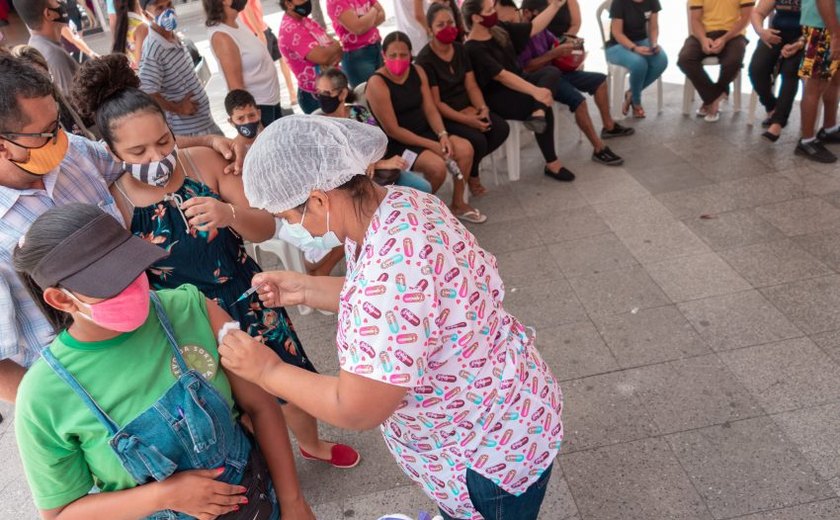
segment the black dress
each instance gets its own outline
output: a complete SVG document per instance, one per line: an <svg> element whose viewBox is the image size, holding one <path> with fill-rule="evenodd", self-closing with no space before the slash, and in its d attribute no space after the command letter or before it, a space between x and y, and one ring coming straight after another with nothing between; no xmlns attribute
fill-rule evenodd
<svg viewBox="0 0 840 520"><path fill-rule="evenodd" d="M417 135L437 142L438 138L429 124L423 109L422 82L415 65L411 65L407 79L401 84L395 83L383 74L377 72L375 75L380 77L385 83L389 91L392 106L399 126ZM388 146L385 156L390 157L396 155L400 155L407 149L411 150L418 155L423 152L426 148L418 146L405 144L388 136ZM379 122L381 117L372 110L374 116Z"/></svg>

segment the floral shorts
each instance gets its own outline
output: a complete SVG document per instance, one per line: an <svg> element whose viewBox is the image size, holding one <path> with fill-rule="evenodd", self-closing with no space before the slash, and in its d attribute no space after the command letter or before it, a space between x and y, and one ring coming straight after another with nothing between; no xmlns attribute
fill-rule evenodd
<svg viewBox="0 0 840 520"><path fill-rule="evenodd" d="M804 26L802 28L805 41L803 59L799 69L799 77L805 79L809 78L818 79L826 81L830 80L840 67L840 61L830 59L830 34L828 29Z"/></svg>

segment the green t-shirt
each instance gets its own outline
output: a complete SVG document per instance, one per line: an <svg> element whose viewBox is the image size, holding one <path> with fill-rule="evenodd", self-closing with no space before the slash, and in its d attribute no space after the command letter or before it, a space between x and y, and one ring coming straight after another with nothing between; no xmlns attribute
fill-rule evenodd
<svg viewBox="0 0 840 520"><path fill-rule="evenodd" d="M132 488L137 484L125 470L108 444L108 432L71 388L40 358L24 376L17 395L15 429L25 471L37 508L46 510L63 506L87 494L95 483L103 492ZM154 404L175 383L177 366L169 343L151 305L150 314L144 325L135 331L102 342L80 342L64 331L52 342L51 349L57 358L101 407L121 428ZM219 366L216 338L209 322L205 298L194 286L185 285L177 289L157 291L171 321L188 366L201 372L230 403L232 418L234 413L229 381Z"/></svg>

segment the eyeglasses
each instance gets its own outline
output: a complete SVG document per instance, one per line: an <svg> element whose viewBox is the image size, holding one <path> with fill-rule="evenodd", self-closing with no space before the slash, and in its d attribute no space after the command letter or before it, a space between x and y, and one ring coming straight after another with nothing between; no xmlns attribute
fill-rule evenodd
<svg viewBox="0 0 840 520"><path fill-rule="evenodd" d="M61 129L59 117L57 118L51 130L47 132L33 133L9 132L0 132L0 137L20 147L27 149L36 149L44 147L51 141L55 142Z"/></svg>

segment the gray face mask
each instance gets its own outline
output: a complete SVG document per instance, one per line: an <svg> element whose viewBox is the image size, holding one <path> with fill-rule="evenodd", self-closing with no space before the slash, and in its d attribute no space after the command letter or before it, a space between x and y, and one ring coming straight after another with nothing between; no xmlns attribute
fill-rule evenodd
<svg viewBox="0 0 840 520"><path fill-rule="evenodd" d="M166 185L174 172L177 162L178 149L176 145L171 152L160 160L145 164L136 164L123 161L123 168L138 180L147 184L158 187L162 187Z"/></svg>

